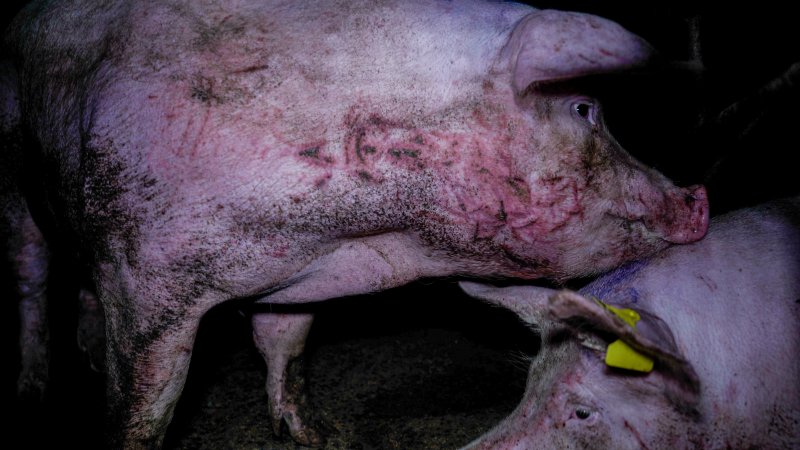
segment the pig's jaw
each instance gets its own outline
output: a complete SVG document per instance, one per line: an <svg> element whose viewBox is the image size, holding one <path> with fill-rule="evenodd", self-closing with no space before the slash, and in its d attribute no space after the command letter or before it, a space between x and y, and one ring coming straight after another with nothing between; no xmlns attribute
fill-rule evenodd
<svg viewBox="0 0 800 450"><path fill-rule="evenodd" d="M529 214L525 220L508 221L505 227L498 229L491 237L483 236L499 247L508 262L502 275L523 278L547 277L554 280L563 280L578 276L591 276L613 268L627 261L647 257L675 243L687 243L702 239L708 227L708 207L703 187L687 189L672 188L677 192L688 192L695 197L686 200L685 207L682 202L665 203L659 207L669 212L661 212L657 209L649 215L624 215L597 206L607 202L597 199L583 199L580 204L568 203L569 207L543 214Z"/></svg>

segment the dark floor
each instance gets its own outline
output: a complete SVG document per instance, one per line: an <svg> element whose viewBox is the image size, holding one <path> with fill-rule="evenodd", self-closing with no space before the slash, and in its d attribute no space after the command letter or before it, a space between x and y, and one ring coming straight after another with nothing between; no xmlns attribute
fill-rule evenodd
<svg viewBox="0 0 800 450"><path fill-rule="evenodd" d="M456 286L451 284L432 290L439 298L420 298L426 286L415 285L383 294L321 304L308 349L308 378L311 401L326 423L335 430L325 449L451 449L460 447L490 428L513 409L521 397L527 370L520 341L535 345L535 338L509 314L462 297ZM289 449L298 448L288 439L275 439L268 427L263 387L265 366L248 339L249 322L236 311L224 311L204 325L208 327L198 340L201 353L192 365L189 384L168 437L167 448L244 448ZM230 329L229 343L219 344L219 329ZM500 337L487 334L503 328L515 330Z"/></svg>
<svg viewBox="0 0 800 450"><path fill-rule="evenodd" d="M417 284L376 295L327 302L316 306L319 312L307 346L309 391L312 405L332 430L326 449L454 449L470 442L505 417L521 398L526 377L526 355L535 352L537 338L509 313L463 296L454 283L432 285ZM300 449L289 439L274 438L268 424L264 389L265 366L250 340L250 325L245 313L233 307L224 306L211 312L201 327L187 384L167 436L166 449ZM8 434L20 436L35 446L59 444L93 448L102 448L102 377L89 370L81 355L72 353L69 361L60 354L54 370L54 386L43 413L32 412L15 416Z"/></svg>

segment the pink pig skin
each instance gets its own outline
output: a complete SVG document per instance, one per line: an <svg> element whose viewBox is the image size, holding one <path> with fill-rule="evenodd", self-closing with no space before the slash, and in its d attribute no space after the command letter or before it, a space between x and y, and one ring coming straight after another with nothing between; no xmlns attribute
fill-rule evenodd
<svg viewBox="0 0 800 450"><path fill-rule="evenodd" d="M20 285L37 287L22 293L24 347L37 349L23 365L20 390L38 390L46 378L42 310L48 246L25 206L39 201L57 222L58 237L71 240L101 309L85 290L82 313L105 312L109 444L122 448L159 447L185 380L199 318L214 305L236 299L273 303L301 303L382 290L420 278L458 275L564 279L598 273L674 244L700 240L708 225L708 205L704 187L679 188L626 153L606 130L599 102L574 90L570 78L642 67L653 53L648 44L610 21L583 14L537 10L511 2L394 0L336 2L222 1L113 1L69 0L61 2L32 1L14 20L6 34L10 60L2 64L2 136L31 135L24 147L4 139L2 224L15 236L8 247ZM301 372L297 363L312 316L254 316L256 342L267 362L270 417L276 433L284 425L299 444L320 445L323 437L304 408ZM40 186L38 198L24 198L16 173L37 174L23 184ZM86 319L81 345L91 345L84 332L97 328L98 320ZM25 161L39 161L42 167L30 168Z"/></svg>

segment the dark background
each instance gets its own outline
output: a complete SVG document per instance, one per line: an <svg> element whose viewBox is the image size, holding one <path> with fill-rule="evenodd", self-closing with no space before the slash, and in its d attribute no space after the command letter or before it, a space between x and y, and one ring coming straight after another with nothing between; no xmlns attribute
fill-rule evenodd
<svg viewBox="0 0 800 450"><path fill-rule="evenodd" d="M794 157L799 148L796 136L800 123L798 87L800 52L795 16L784 6L762 2L755 5L717 7L695 2L635 2L562 1L534 3L537 7L584 11L608 17L647 39L661 52L665 62L690 60L692 45L699 45L704 72L700 73L670 69L647 76L605 80L601 93L611 130L627 150L683 185L703 183L708 187L713 215L800 191ZM509 314L462 296L452 280L420 282L382 294L331 301L319 306L316 324L308 345L312 402L338 431L328 448L454 448L477 436L511 410L521 395L526 375L523 355L535 353L536 339ZM289 441L273 440L267 427L262 386L264 367L250 342L247 312L236 305L222 305L211 312L201 326L189 379L167 439L168 448L295 448ZM32 445L50 443L100 446L102 430L102 376L92 371L75 344L75 290L67 261L58 259L59 274L51 284L53 335L52 387L44 406L31 407L13 400L17 365L15 303L6 279L0 276L0 346L3 358L2 383L3 405L14 419L2 421L6 438L20 437ZM24 1L5 1L0 27L4 27Z"/></svg>

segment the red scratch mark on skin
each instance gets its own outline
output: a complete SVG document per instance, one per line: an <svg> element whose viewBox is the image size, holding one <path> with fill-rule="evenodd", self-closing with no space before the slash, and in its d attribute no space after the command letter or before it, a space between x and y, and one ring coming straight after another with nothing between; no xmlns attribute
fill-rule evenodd
<svg viewBox="0 0 800 450"><path fill-rule="evenodd" d="M326 173L326 174L316 180L314 184L315 188L319 189L323 188L332 177L331 173Z"/></svg>
<svg viewBox="0 0 800 450"><path fill-rule="evenodd" d="M211 113L209 108L205 108L205 111L203 115L202 122L194 140L193 144L189 152L189 157L193 158L197 156L199 146L204 137L205 133Z"/></svg>
<svg viewBox="0 0 800 450"><path fill-rule="evenodd" d="M242 69L235 70L230 73L234 74L242 74L251 73L255 72L269 69L269 66L265 64L261 64L259 65L254 65L246 67Z"/></svg>
<svg viewBox="0 0 800 450"><path fill-rule="evenodd" d="M700 280L704 282L711 292L716 290L718 286L711 280L701 275L699 275Z"/></svg>
<svg viewBox="0 0 800 450"><path fill-rule="evenodd" d="M189 135L189 131L192 127L193 121L193 117L194 116L190 115L181 135L180 142L183 143L187 142ZM179 145L176 149L177 156L183 156L183 150L182 152L183 145Z"/></svg>
<svg viewBox="0 0 800 450"><path fill-rule="evenodd" d="M644 450L649 450L649 447L647 446L642 438L640 433L626 420L624 420L624 424L625 428L626 428L631 431L631 432L637 440L641 448L646 449Z"/></svg>
<svg viewBox="0 0 800 450"><path fill-rule="evenodd" d="M205 108L199 126L199 130L195 125L195 116L190 114L181 134L180 141L181 145L176 146L175 154L180 157L188 157L193 158L197 156L198 150L205 134L211 113L210 108Z"/></svg>

